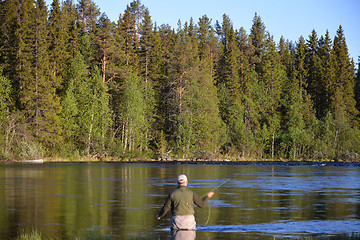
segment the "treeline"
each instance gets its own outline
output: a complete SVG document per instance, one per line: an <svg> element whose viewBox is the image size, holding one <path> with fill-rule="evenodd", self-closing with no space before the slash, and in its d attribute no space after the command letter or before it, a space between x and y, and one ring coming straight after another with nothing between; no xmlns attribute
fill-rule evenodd
<svg viewBox="0 0 360 240"><path fill-rule="evenodd" d="M229 16L224 15L222 21L214 23L206 16L201 17L196 24L192 19L174 29L166 24L159 26L153 23L148 9L138 0L133 1L120 16L118 22L112 22L91 0L65 1L61 4L56 0L48 8L43 0L1 0L0 33L0 155L0 159L33 158L45 156L64 157L92 156L122 158L138 157L159 158L238 158L335 159L358 160L360 151L359 111L360 107L360 76L348 52L344 31L340 25L333 40L327 32L320 37L314 29L306 40L303 36L295 44L282 38L277 43L266 29L261 17L255 14L249 34L243 28L235 29Z"/></svg>

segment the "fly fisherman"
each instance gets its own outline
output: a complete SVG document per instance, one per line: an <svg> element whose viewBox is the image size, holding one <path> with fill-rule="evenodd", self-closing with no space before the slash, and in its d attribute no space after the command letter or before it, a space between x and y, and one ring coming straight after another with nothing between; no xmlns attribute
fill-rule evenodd
<svg viewBox="0 0 360 240"><path fill-rule="evenodd" d="M205 206L207 202L214 194L214 192L210 192L201 200L198 195L189 189L187 188L188 182L187 178L184 174L180 174L177 179L178 187L169 194L162 208L157 216L156 216L158 220L165 216L168 211L171 210L172 216L171 224L171 228L172 232L180 230L190 230L195 233L196 228L196 224L194 214L194 204L201 208Z"/></svg>

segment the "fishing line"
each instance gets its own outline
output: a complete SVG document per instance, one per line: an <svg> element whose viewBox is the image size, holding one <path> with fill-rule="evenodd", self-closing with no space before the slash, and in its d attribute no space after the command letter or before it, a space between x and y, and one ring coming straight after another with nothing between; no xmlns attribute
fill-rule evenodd
<svg viewBox="0 0 360 240"><path fill-rule="evenodd" d="M202 226L205 227L208 225L210 219L211 211L211 205L209 201L208 204L208 215L206 223ZM224 182L220 184L210 191L210 192L214 192L219 188L225 184L229 181L230 181L230 178L224 181ZM208 194L206 194L201 197L203 198Z"/></svg>

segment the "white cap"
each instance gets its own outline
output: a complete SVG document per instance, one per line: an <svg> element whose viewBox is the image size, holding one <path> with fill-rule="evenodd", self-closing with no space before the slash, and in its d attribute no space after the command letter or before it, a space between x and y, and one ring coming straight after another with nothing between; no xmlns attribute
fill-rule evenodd
<svg viewBox="0 0 360 240"><path fill-rule="evenodd" d="M187 175L182 174L178 176L177 181L178 184L181 184L188 181L187 177L185 176Z"/></svg>

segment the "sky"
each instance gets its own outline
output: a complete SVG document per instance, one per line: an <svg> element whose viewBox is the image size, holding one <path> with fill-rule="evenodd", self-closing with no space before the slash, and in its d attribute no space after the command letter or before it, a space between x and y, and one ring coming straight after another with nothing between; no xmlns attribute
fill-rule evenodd
<svg viewBox="0 0 360 240"><path fill-rule="evenodd" d="M278 43L281 36L296 43L301 35L307 40L314 28L319 38L328 30L332 40L341 24L343 28L350 56L356 64L360 55L360 0L304 0L300 1L290 0L195 0L141 0L142 4L149 9L152 21L159 26L163 24L168 24L176 29L179 20L183 23L188 22L191 16L196 24L201 16L206 15L211 19L213 24L218 20L221 24L223 14L227 14L231 19L235 29L239 29L242 27L249 33L252 25L252 21L256 12L261 18L266 27L267 31L274 36L274 40ZM133 0L93 0L97 5L102 13L106 13L110 20L115 21L119 20L119 15L124 13L126 6L130 4Z"/></svg>

